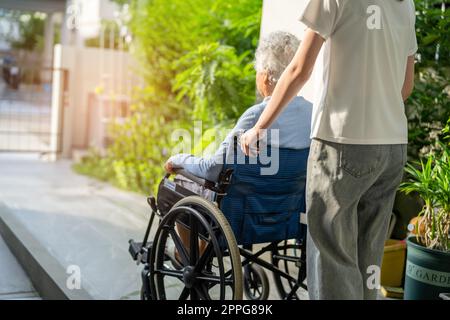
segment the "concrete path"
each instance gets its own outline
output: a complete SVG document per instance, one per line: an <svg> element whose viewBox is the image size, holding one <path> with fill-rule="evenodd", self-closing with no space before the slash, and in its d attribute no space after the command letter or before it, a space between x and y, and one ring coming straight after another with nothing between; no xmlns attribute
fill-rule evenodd
<svg viewBox="0 0 450 320"><path fill-rule="evenodd" d="M16 218L67 271L79 269L81 273L81 286L95 299L135 299L139 297L138 292L140 285L140 268L135 265L127 253L129 238L140 239L143 235L149 213L145 196L122 191L101 182L78 175L71 170L71 162L62 160L55 163L41 162L36 155L0 154L0 201L6 205Z"/></svg>
<svg viewBox="0 0 450 320"><path fill-rule="evenodd" d="M74 270L79 269L81 277L81 286L93 299L138 299L141 282L140 277L141 266L136 266L128 254L128 240L132 238L141 241L150 213L145 196L120 190L109 185L77 174L73 172L69 161L61 160L55 163L47 163L40 160L37 155L21 154L0 154L0 202L4 203L20 228L24 228L61 266L63 279ZM270 299L279 299L272 278L272 273L267 273L271 284ZM307 299L307 292L301 292L302 299Z"/></svg>
<svg viewBox="0 0 450 320"><path fill-rule="evenodd" d="M8 248L1 236L0 238L0 300L9 300L20 299L33 300L40 299L32 285L30 280Z"/></svg>

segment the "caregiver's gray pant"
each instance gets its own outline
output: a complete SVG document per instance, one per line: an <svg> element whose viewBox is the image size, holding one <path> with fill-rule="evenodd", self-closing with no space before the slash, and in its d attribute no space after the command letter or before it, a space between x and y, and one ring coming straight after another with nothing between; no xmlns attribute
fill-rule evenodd
<svg viewBox="0 0 450 320"><path fill-rule="evenodd" d="M383 250L396 190L401 180L406 159L406 145L360 145L340 144L314 139L311 145L308 164L307 187L307 213L308 227L307 250L307 280L310 299L376 299L377 290L367 287L368 277L373 274L373 270L368 270L368 266L380 266L382 258Z"/></svg>

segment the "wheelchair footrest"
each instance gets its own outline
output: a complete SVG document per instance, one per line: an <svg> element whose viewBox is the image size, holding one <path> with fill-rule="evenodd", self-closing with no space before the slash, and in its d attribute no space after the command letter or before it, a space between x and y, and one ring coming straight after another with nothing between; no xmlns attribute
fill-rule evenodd
<svg viewBox="0 0 450 320"><path fill-rule="evenodd" d="M142 243L140 242L135 242L133 239L129 240L129 250L128 250L133 260L137 260L138 254L141 253L142 249Z"/></svg>
<svg viewBox="0 0 450 320"><path fill-rule="evenodd" d="M152 241L149 241L145 248L142 248L143 243L141 242L135 242L133 239L129 240L129 250L128 250L131 256L134 261L141 260L138 262L146 264L147 262L147 258L152 248ZM172 261L171 257L165 253L164 257L164 261Z"/></svg>
<svg viewBox="0 0 450 320"><path fill-rule="evenodd" d="M145 264L147 261L148 254L150 254L152 248L153 242L151 241L148 242L144 248L142 242L135 242L133 239L129 240L129 250L128 250L133 260L138 262L138 264L141 263Z"/></svg>
<svg viewBox="0 0 450 320"><path fill-rule="evenodd" d="M133 260L136 261L139 259L138 265L140 263L147 263L147 258L150 251L152 247L152 243L150 240L147 244L143 249L143 243L141 242L135 242L133 239L129 240L129 252Z"/></svg>

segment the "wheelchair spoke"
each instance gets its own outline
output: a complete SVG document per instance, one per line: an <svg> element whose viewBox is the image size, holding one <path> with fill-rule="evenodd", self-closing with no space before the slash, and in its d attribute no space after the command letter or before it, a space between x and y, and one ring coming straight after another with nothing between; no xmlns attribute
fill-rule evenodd
<svg viewBox="0 0 450 320"><path fill-rule="evenodd" d="M261 295L261 292L260 287L254 287L253 290L253 296L257 296Z"/></svg>
<svg viewBox="0 0 450 320"><path fill-rule="evenodd" d="M195 266L195 271L198 272L199 272L205 267L206 263L208 263L211 256L213 252L213 244L209 242L203 253L198 261Z"/></svg>
<svg viewBox="0 0 450 320"><path fill-rule="evenodd" d="M185 247L182 242L182 241L176 231L172 228L169 231L170 234L173 240L177 251L181 257L182 261L182 262L185 266L189 265L189 261L188 254Z"/></svg>
<svg viewBox="0 0 450 320"><path fill-rule="evenodd" d="M209 283L214 285L222 283L221 282L221 277L217 276L209 275L200 274L202 275L197 276L198 281L199 280L208 281ZM231 278L227 278L224 280L225 284L226 285L231 286L233 285L233 281Z"/></svg>
<svg viewBox="0 0 450 320"><path fill-rule="evenodd" d="M185 286L181 293L178 300L186 300L188 297L190 293L190 290L186 287Z"/></svg>
<svg viewBox="0 0 450 320"><path fill-rule="evenodd" d="M182 271L173 270L163 269L158 269L154 271L156 272L154 273L159 274L166 276L174 277L182 280L183 279L183 275Z"/></svg>
<svg viewBox="0 0 450 320"><path fill-rule="evenodd" d="M197 291L195 288L191 288L190 290L189 288L190 294L191 301L192 300L198 300L198 296Z"/></svg>
<svg viewBox="0 0 450 320"><path fill-rule="evenodd" d="M286 297L285 299L287 300L294 299L299 300L299 299L296 293L299 288L299 285L297 284L293 286L292 289Z"/></svg>
<svg viewBox="0 0 450 320"><path fill-rule="evenodd" d="M196 265L197 261L199 257L199 246L198 241L199 243L198 234L198 224L193 215L191 213L190 218L190 249L189 253L190 257L190 265L192 266Z"/></svg>
<svg viewBox="0 0 450 320"><path fill-rule="evenodd" d="M194 288L198 295L201 300L211 300L211 297L210 297L208 292L203 284L199 283L198 286L197 286Z"/></svg>

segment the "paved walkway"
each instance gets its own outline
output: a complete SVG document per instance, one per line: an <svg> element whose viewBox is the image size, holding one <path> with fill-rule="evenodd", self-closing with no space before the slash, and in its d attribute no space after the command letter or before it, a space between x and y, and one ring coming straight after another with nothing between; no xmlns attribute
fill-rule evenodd
<svg viewBox="0 0 450 320"><path fill-rule="evenodd" d="M9 300L20 299L33 300L40 299L32 285L31 282L0 236L0 300Z"/></svg>
<svg viewBox="0 0 450 320"><path fill-rule="evenodd" d="M139 297L138 292L140 285L140 268L135 265L127 253L129 238L140 239L143 235L149 213L145 196L119 190L109 185L77 174L72 171L70 162L63 160L53 163L41 162L36 155L0 154L0 200L13 211L16 217L66 270L70 266L80 267L82 287L95 299L134 299Z"/></svg>
<svg viewBox="0 0 450 320"><path fill-rule="evenodd" d="M24 227L55 257L65 270L71 266L79 266L81 273L81 286L95 299L138 299L141 282L140 277L141 266L137 267L128 254L128 239L133 238L141 241L147 223L150 211L147 205L145 196L120 190L109 185L77 174L72 171L70 161L62 160L55 163L49 163L39 160L37 155L0 153L0 200L9 208ZM272 281L272 275L267 273L271 284L270 299L279 299ZM18 281L18 285L24 281L16 275L10 281ZM302 298L307 299L306 292L302 292Z"/></svg>

